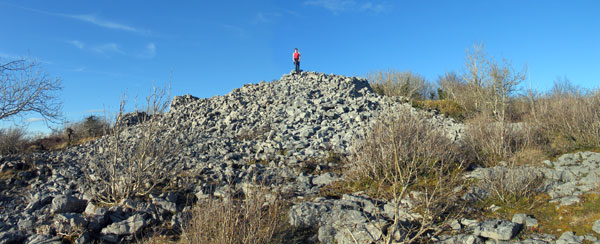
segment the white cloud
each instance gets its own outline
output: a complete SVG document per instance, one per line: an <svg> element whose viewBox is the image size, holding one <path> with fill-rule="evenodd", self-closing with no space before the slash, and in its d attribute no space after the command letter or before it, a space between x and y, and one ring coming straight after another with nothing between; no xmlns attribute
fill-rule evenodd
<svg viewBox="0 0 600 244"><path fill-rule="evenodd" d="M78 40L70 40L66 42L78 48L79 49L84 49L85 45L84 43Z"/></svg>
<svg viewBox="0 0 600 244"><path fill-rule="evenodd" d="M125 52L121 50L120 46L118 44L114 43L107 43L99 45L98 45L91 48L92 51L105 55L108 55L112 53L121 54L125 54Z"/></svg>
<svg viewBox="0 0 600 244"><path fill-rule="evenodd" d="M361 6L360 9L365 11L369 11L377 13L382 12L386 9L384 5L382 4L374 4L370 2L368 3L366 3Z"/></svg>
<svg viewBox="0 0 600 244"><path fill-rule="evenodd" d="M253 22L258 23L269 23L273 21L275 19L282 16L282 14L277 12L260 12L256 14L255 21Z"/></svg>
<svg viewBox="0 0 600 244"><path fill-rule="evenodd" d="M140 34L147 35L151 34L150 31L128 25L109 20L107 20L92 14L68 14L52 12L45 11L37 9L20 6L17 5L4 3L4 4L29 11L42 14L61 17L73 19L89 23L98 26L106 28L124 31Z"/></svg>
<svg viewBox="0 0 600 244"><path fill-rule="evenodd" d="M146 58L153 58L156 54L156 45L153 43L148 43L145 47L145 48L139 56L139 57Z"/></svg>
<svg viewBox="0 0 600 244"><path fill-rule="evenodd" d="M232 25L226 24L222 24L221 26L227 30L231 31L240 36L244 37L246 34L245 30L240 27Z"/></svg>
<svg viewBox="0 0 600 244"><path fill-rule="evenodd" d="M25 119L25 122L31 123L35 122L44 121L47 119L41 118L29 118Z"/></svg>
<svg viewBox="0 0 600 244"><path fill-rule="evenodd" d="M106 111L103 109L90 109L88 110L87 110L83 113L102 113Z"/></svg>
<svg viewBox="0 0 600 244"><path fill-rule="evenodd" d="M386 6L382 3L375 3L371 2L361 3L361 1L355 0L309 0L304 2L305 6L306 5L314 6L324 8L336 14L343 12L348 12L352 11L357 12L368 12L379 13L385 10Z"/></svg>
<svg viewBox="0 0 600 244"><path fill-rule="evenodd" d="M149 34L150 32L146 30L141 29L131 26L100 18L94 15L88 14L71 15L67 14L53 14L56 15L66 17L86 22L102 27L106 28L119 30L131 32L141 34Z"/></svg>

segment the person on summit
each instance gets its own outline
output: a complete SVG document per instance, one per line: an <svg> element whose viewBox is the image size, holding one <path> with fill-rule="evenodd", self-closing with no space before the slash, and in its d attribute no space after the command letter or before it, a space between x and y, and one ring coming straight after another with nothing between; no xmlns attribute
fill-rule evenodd
<svg viewBox="0 0 600 244"><path fill-rule="evenodd" d="M298 48L295 48L294 51L293 55L293 59L295 66L295 72L298 73L300 72L300 58L301 56L299 52L298 53Z"/></svg>

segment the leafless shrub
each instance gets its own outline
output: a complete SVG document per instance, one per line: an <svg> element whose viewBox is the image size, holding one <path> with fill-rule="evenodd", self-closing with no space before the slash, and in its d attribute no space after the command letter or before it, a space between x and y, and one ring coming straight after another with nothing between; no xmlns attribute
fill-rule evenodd
<svg viewBox="0 0 600 244"><path fill-rule="evenodd" d="M520 123L498 122L483 115L468 121L465 136L465 144L468 149L475 157L476 161L482 163L487 166L495 166L500 160L507 160L514 156L517 152L521 151L528 147L535 145L533 136L528 136L534 132L528 123Z"/></svg>
<svg viewBox="0 0 600 244"><path fill-rule="evenodd" d="M164 113L168 106L168 100L165 89L155 89L153 93L146 98L147 112L152 112L153 116L133 127L126 127L117 121L124 115L125 100L121 101L119 112L116 121L108 134L97 145L96 154L90 154L87 165L83 168L86 178L86 187L92 194L96 201L107 203L115 203L121 200L139 196L144 196L150 193L159 185L167 183L178 174L178 170L174 169L174 164L170 161L170 157L176 154L177 148L173 140L173 135L168 129L168 125L161 121L161 113Z"/></svg>
<svg viewBox="0 0 600 244"><path fill-rule="evenodd" d="M574 86L568 80L564 79L556 82L553 89L550 93L534 97L531 101L531 112L527 120L529 123L534 124L542 129L549 140L551 144L550 146L555 153L563 153L571 150L593 148L600 146L600 90L590 91L586 91Z"/></svg>
<svg viewBox="0 0 600 244"><path fill-rule="evenodd" d="M375 92L381 95L392 96L401 96L413 99L423 100L431 97L435 95L431 84L425 80L425 78L410 71L401 72L392 70L387 71L380 71L369 73L367 76L371 86Z"/></svg>
<svg viewBox="0 0 600 244"><path fill-rule="evenodd" d="M0 154L4 155L7 154L12 154L22 152L25 148L25 144L29 141L26 137L26 133L24 129L20 127L13 127L9 128L0 129Z"/></svg>
<svg viewBox="0 0 600 244"><path fill-rule="evenodd" d="M501 201L505 203L515 202L520 199L532 197L539 193L544 183L544 178L542 173L535 168L529 167L496 167L483 171L484 175L480 179L478 186L492 194L492 197L496 197Z"/></svg>
<svg viewBox="0 0 600 244"><path fill-rule="evenodd" d="M220 244L237 244L282 243L285 241L276 239L277 234L283 230L285 224L282 219L284 212L284 203L278 196L269 194L266 190L257 190L254 194L248 195L243 199L235 199L231 198L221 199L211 199L201 200L192 211L192 216L187 225L184 229L181 237L182 243L197 244L209 243Z"/></svg>
<svg viewBox="0 0 600 244"><path fill-rule="evenodd" d="M412 113L408 110L402 110L392 115L381 117L364 140L349 162L351 166L346 173L347 177L351 180L358 181L365 179L372 179L381 183L379 187L389 187L392 197L395 201L397 211L401 199L405 199L411 192L419 192L414 199L417 205L414 209L423 215L417 226L407 227L405 243L409 243L419 239L425 233L436 228L436 226L459 214L459 211L453 211L455 207L456 194L453 189L461 183L461 173L464 167L461 149L444 135L442 131L428 121L425 116ZM393 228L400 228L400 217L395 216ZM388 243L392 242L393 236L388 236ZM394 229L388 233L395 233Z"/></svg>

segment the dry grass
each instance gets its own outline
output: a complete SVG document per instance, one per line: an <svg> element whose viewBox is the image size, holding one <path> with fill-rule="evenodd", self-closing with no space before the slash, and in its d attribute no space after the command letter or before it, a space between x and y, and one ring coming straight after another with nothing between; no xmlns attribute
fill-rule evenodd
<svg viewBox="0 0 600 244"><path fill-rule="evenodd" d="M492 199L497 199L506 204L510 204L521 199L531 198L540 193L544 178L541 172L528 167L500 167L498 168L494 168L490 171L486 171L487 173L478 183L479 187L480 187L491 193Z"/></svg>
<svg viewBox="0 0 600 244"><path fill-rule="evenodd" d="M219 244L247 244L270 243L284 243L285 240L278 240L278 234L285 230L286 225L283 220L284 210L284 203L278 196L272 195L263 190L259 190L244 199L210 199L200 201L192 211L192 216L184 230L181 236L181 243L198 244L208 243Z"/></svg>
<svg viewBox="0 0 600 244"><path fill-rule="evenodd" d="M477 162L481 163L486 166L495 166L500 160L508 160L515 157L525 151L536 146L534 132L536 132L525 123L518 124L506 122L497 122L489 117L483 115L467 121L466 125L465 144L470 152L474 154Z"/></svg>
<svg viewBox="0 0 600 244"><path fill-rule="evenodd" d="M577 90L577 92L563 93L552 93L539 97L533 101L532 111L527 120L541 128L550 141L550 148L556 154L581 149L588 149L600 147L600 89L593 92L585 92Z"/></svg>

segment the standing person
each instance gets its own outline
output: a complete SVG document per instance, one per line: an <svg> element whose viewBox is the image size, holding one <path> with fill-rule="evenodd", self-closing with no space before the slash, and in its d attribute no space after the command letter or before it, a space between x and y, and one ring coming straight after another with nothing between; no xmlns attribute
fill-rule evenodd
<svg viewBox="0 0 600 244"><path fill-rule="evenodd" d="M298 73L300 72L300 57L301 57L300 53L299 53L297 48L295 48L294 51L293 55L293 59L295 66L295 72Z"/></svg>

